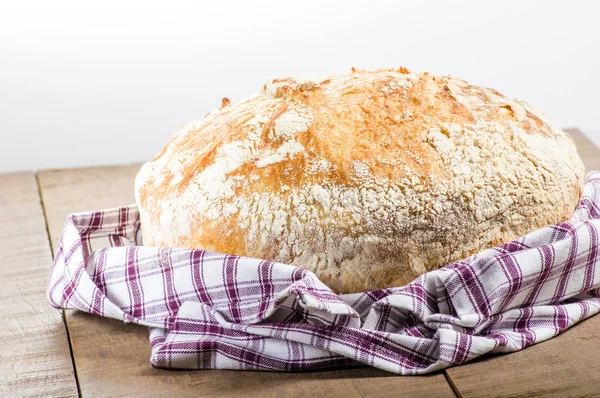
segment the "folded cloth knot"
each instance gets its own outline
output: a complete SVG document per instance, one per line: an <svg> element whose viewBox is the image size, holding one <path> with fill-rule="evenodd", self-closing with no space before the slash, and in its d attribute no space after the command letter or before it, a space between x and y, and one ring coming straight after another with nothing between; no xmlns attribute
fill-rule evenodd
<svg viewBox="0 0 600 398"><path fill-rule="evenodd" d="M60 240L48 289L48 299L56 308L75 309L98 315L149 326L152 351L150 362L154 367L196 369L242 369L296 371L365 364L403 375L422 374L465 362L488 352L512 352L551 338L576 323L600 311L600 272L598 249L600 222L600 171L588 175L581 200L571 220L535 231L516 240L423 275L406 286L338 296L309 271L281 263L192 249L142 246L139 215L136 205L107 210L74 214L68 217Z"/></svg>

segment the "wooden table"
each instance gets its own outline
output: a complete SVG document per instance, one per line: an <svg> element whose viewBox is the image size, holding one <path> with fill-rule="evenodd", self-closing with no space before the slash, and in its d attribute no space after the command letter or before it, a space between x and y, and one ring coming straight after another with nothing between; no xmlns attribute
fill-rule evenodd
<svg viewBox="0 0 600 398"><path fill-rule="evenodd" d="M147 328L72 311L61 312L50 307L45 296L52 254L67 215L73 212L101 209L133 203L133 179L140 165L0 174L0 369L0 396L252 396L269 397L292 396L312 397L401 396L447 397L512 396L600 396L600 316L592 317L551 340L512 354L486 357L464 365L423 377L401 377L370 368L303 373L299 374L238 371L169 371L152 369L149 364L150 348ZM578 131L570 130L588 169L600 169L600 150Z"/></svg>

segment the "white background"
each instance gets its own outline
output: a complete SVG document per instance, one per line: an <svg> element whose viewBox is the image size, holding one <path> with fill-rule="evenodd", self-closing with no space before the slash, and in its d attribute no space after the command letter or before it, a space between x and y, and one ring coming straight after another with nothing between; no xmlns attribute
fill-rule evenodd
<svg viewBox="0 0 600 398"><path fill-rule="evenodd" d="M562 127L578 126L600 144L600 1L338 1L241 1L179 2L117 1L77 2L43 1L0 1L0 171L69 167L102 164L121 164L146 160L156 154L180 125L199 118L217 106L225 95L235 101L258 92L266 78L290 75L320 75L349 72L350 67L369 68L405 66L414 71L428 71L460 77L472 83L496 88L504 94L527 100Z"/></svg>

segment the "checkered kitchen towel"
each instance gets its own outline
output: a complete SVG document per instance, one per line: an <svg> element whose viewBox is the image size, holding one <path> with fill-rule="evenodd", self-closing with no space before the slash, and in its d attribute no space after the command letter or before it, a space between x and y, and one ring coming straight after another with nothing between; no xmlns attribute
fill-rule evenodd
<svg viewBox="0 0 600 398"><path fill-rule="evenodd" d="M539 230L499 247L484 251L469 258L423 275L407 286L339 296L334 293L310 272L285 264L197 250L141 246L138 212L135 206L71 215L67 220L57 253L48 292L52 306L77 310L149 326L152 349L151 365L162 368L211 369L242 369L296 371L351 365L365 364L403 375L422 374L465 362L489 352L511 352L551 338L579 321L600 311L600 271L598 247L600 224L600 171L588 175L582 199L570 221Z"/></svg>

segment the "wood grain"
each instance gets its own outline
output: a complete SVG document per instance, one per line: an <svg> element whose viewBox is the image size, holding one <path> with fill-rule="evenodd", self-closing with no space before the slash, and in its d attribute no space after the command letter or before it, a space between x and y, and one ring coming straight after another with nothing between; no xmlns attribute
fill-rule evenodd
<svg viewBox="0 0 600 398"><path fill-rule="evenodd" d="M533 346L519 352L487 358L447 370L447 374L454 385L463 397L493 397L528 396L559 397L600 396L600 316L596 315L571 328L562 334L550 340ZM600 169L600 150L578 130L567 130L575 141L580 155L588 171Z"/></svg>
<svg viewBox="0 0 600 398"><path fill-rule="evenodd" d="M34 176L31 172L0 174L0 383L0 396L77 396L77 390L67 336L61 312L50 307L45 295L45 290L49 277L52 261L44 217Z"/></svg>
<svg viewBox="0 0 600 398"><path fill-rule="evenodd" d="M584 163L586 167L587 171L600 170L600 151L596 145L587 137L580 131L576 129L569 129L565 131L567 131L576 143L577 150Z"/></svg>
<svg viewBox="0 0 600 398"><path fill-rule="evenodd" d="M422 377L398 377L376 369L364 368L295 374L285 373L218 371L168 371L152 369L149 364L150 351L147 328L80 313L67 311L67 319L80 388L82 396L244 396L277 397L281 396L324 397L356 397L373 395L380 397L404 395L433 397L442 396L454 397L453 391L442 373ZM38 178L47 217L51 240L55 245L68 213L126 205L134 202L133 181L139 165L39 172Z"/></svg>
<svg viewBox="0 0 600 398"><path fill-rule="evenodd" d="M600 316L596 315L576 325L555 338L514 353L490 357L468 364L448 369L447 373L462 397L521 397L530 396L553 397L579 397L600 396Z"/></svg>

